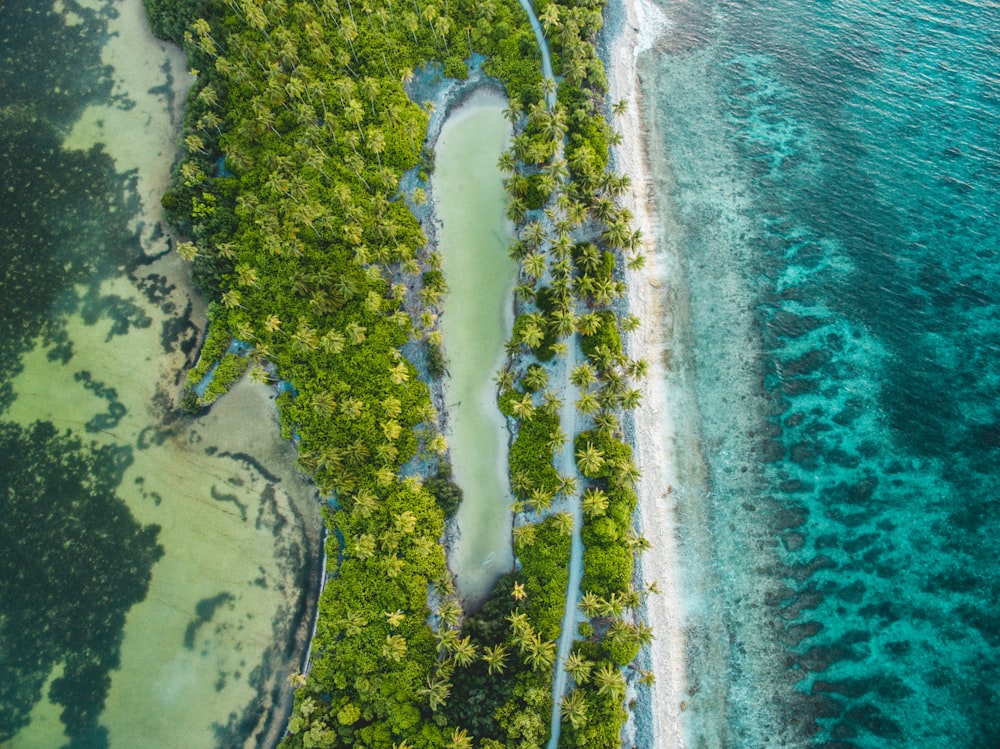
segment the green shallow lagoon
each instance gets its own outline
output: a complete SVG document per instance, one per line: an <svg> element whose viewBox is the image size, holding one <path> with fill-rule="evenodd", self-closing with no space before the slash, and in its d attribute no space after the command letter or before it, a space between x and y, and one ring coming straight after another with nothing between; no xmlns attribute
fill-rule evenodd
<svg viewBox="0 0 1000 749"><path fill-rule="evenodd" d="M245 382L199 419L181 415L177 408L185 366L194 361L205 309L187 285L188 269L173 252L158 207L176 151L177 130L187 78L179 51L152 38L137 0L40 5L0 4L0 31L10 63L0 73L0 179L7 189L0 213L0 449L0 740L5 749L269 746L280 736L289 698L288 679L303 653L319 569L321 520L313 489L294 469L294 449L281 441L271 390Z"/></svg>
<svg viewBox="0 0 1000 749"><path fill-rule="evenodd" d="M445 390L450 426L449 442L456 480L465 493L456 517L459 537L453 545L449 560L460 594L472 603L484 598L498 577L512 567L510 492L507 477L507 431L497 407L493 377L502 362L505 340L512 326L511 294L517 265L506 255L510 235L504 211L505 199L501 174L496 165L511 136L510 127L502 113L506 103L498 94L478 92L447 118L437 144L434 189L437 215L441 223L439 244L449 290L444 303L442 333L449 362Z"/></svg>

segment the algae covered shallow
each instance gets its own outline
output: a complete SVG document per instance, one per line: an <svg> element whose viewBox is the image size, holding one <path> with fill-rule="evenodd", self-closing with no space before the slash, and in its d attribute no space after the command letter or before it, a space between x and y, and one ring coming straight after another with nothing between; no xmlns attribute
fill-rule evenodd
<svg viewBox="0 0 1000 749"><path fill-rule="evenodd" d="M484 598L498 577L512 567L510 495L506 473L506 431L496 403L492 378L502 361L505 339L511 327L511 294L516 266L506 252L510 236L504 212L504 188L497 162L510 137L510 127L503 115L505 101L496 93L480 91L455 110L444 124L437 144L434 183L436 210L442 226L439 237L444 271L449 288L444 307L442 332L449 362L445 388L451 426L450 442L454 473L465 495L456 517L459 535L449 560L461 595L472 602Z"/></svg>
<svg viewBox="0 0 1000 749"><path fill-rule="evenodd" d="M242 746L273 742L280 734L288 678L308 633L308 590L315 588L320 523L312 489L292 468L293 449L281 442L270 391L246 382L202 418L181 417L176 408L183 368L195 355L204 313L163 230L158 201L169 175L186 78L183 55L149 35L138 0L0 8L0 36L11 52L0 83L0 174L8 191L0 211L3 311L0 315L0 442L3 447L0 494L4 551L0 581L0 741L6 747Z"/></svg>

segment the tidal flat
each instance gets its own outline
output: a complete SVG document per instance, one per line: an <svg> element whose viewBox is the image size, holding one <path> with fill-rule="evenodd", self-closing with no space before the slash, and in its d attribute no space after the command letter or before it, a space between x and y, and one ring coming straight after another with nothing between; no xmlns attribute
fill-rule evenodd
<svg viewBox="0 0 1000 749"><path fill-rule="evenodd" d="M174 161L183 98L189 81L181 51L151 37L139 0L114 1L35 8L3 7L0 27L19 63L3 71L3 176L13 195L0 213L4 231L2 291L9 305L3 319L2 408L5 562L0 660L0 742L9 747L182 745L200 747L277 741L290 696L287 677L297 666L306 637L318 573L321 523L314 489L295 469L293 448L281 440L272 391L261 385L242 383L210 412L195 419L178 410L184 369L196 357L206 312L173 248L158 205Z"/></svg>

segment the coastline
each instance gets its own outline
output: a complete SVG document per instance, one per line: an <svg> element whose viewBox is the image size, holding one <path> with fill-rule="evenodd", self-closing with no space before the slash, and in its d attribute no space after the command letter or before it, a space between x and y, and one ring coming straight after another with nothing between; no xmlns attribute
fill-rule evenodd
<svg viewBox="0 0 1000 749"><path fill-rule="evenodd" d="M60 150L76 163L94 163L83 156L100 152L108 167L90 171L94 196L113 185L107 218L96 209L86 220L103 223L122 260L110 269L91 270L91 259L102 255L83 228L66 238L61 257L92 274L89 291L67 289L66 298L78 296L87 313L55 311L69 355L55 358L52 340L41 336L20 359L21 372L10 382L14 396L3 418L11 423L45 421L125 457L116 495L106 498L148 531L165 550L145 579L134 567L125 574L131 602L120 618L101 616L95 635L100 642L114 641L113 659L95 655L83 639L88 662L110 664L101 688L90 690L61 659L46 679L49 686L60 679L60 690L42 690L32 706L31 721L10 740L12 746L57 746L78 741L82 704L117 745L141 745L171 736L179 745L202 746L239 736L259 746L277 745L293 700L286 676L292 653L308 636L306 599L312 596L320 513L312 507L313 490L298 475L290 445L280 439L277 411L265 388L244 381L225 403L198 417L181 416L178 408L184 370L194 364L205 321L205 302L192 286L189 267L173 250L178 237L165 223L161 201L178 154L186 94L193 83L181 48L152 36L141 0L123 0L109 5L84 3L87 19L70 9L61 12L70 37L83 36L94 25L103 29L99 58L78 60L81 90L98 76L107 82L108 94L80 95L80 115L61 128ZM96 566L99 585L87 607L93 613L121 594ZM52 213L53 225L84 219ZM39 121L48 115L40 92ZM56 48L63 38L44 31ZM108 525L106 533L119 536L120 526ZM121 550L135 542L122 534Z"/></svg>
<svg viewBox="0 0 1000 749"><path fill-rule="evenodd" d="M649 361L643 406L633 413L633 445L643 473L638 486L641 531L654 545L640 560L640 573L644 587L656 581L661 593L647 597L644 613L656 636L650 648L651 667L656 679L648 714L650 736L642 744L651 747L682 747L686 746L683 717L687 692L687 642L677 517L678 505L674 487L680 484L681 436L667 392L670 387L669 355L675 334L667 290L670 266L669 244L663 240L661 222L654 213L653 186L649 164L637 61L640 54L651 48L668 23L662 12L646 0L619 0L611 9L621 15L608 48L609 100L627 100L627 110L615 122L623 136L622 143L613 149L616 170L631 177L632 184L622 203L633 212L634 226L642 231L647 250L644 268L626 271L628 309L643 321L643 325L626 338L631 356Z"/></svg>

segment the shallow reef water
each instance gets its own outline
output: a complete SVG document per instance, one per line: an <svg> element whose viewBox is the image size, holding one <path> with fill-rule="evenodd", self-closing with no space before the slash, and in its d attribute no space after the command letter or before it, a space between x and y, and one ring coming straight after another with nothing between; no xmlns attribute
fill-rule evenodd
<svg viewBox="0 0 1000 749"><path fill-rule="evenodd" d="M683 256L691 302L691 344L697 384L702 449L710 472L707 486L680 489L703 493L713 512L711 562L716 572L700 631L721 622L730 640L722 663L694 675L694 733L728 746L979 747L996 745L1000 630L996 622L1000 537L997 383L1000 379L1000 279L997 275L998 114L997 9L992 3L848 3L814 6L777 0L764 4L734 1L665 6L672 28L641 62L661 211L670 211L680 233L668 239Z"/></svg>

